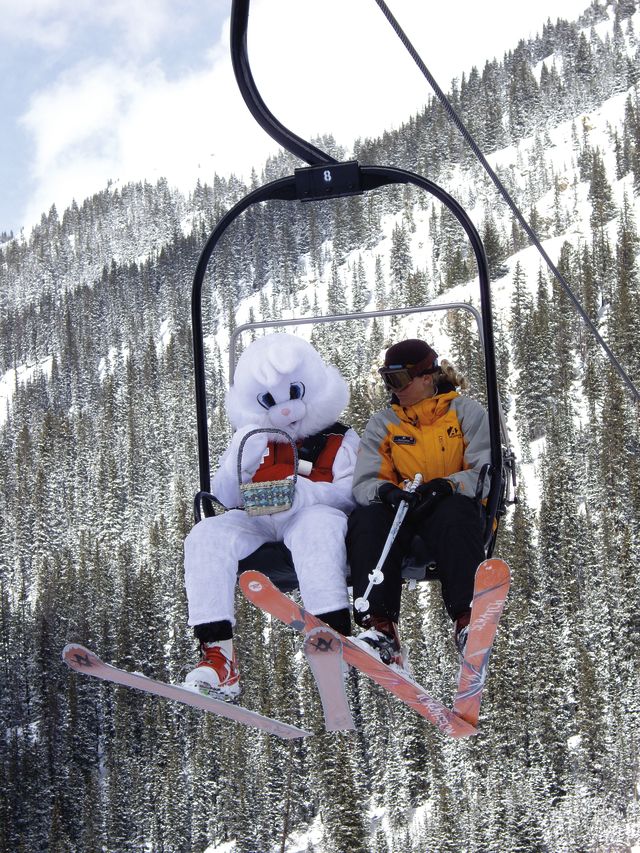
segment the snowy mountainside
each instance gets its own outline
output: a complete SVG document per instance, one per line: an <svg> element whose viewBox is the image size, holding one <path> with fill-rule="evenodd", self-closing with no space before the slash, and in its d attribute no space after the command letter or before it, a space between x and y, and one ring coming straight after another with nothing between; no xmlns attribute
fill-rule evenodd
<svg viewBox="0 0 640 853"><path fill-rule="evenodd" d="M496 552L512 566L513 584L496 644L478 739L453 744L362 680L348 685L360 732L355 737L322 733L320 706L293 635L239 602L238 631L246 704L318 734L294 749L173 706L74 680L58 663L60 650L69 640L95 647L104 659L156 677L179 681L197 653L186 621L181 542L192 523L191 496L197 487L189 297L197 257L215 222L248 188L220 176L185 199L159 183L110 190L59 215L47 214L34 234L3 245L0 257L0 394L0 469L5 487L0 495L0 732L0 847L32 853L46 849L276 851L368 851L630 849L640 840L637 787L640 549L640 427L631 400L479 168L463 150L434 104L394 133L353 145L360 162L400 165L437 181L468 209L485 242L492 271L499 377L523 476L520 500L501 524ZM639 14L627 0L588 9L592 26L547 25L543 34L455 86L451 96L524 213L637 383L640 377L637 330L640 319L637 227L640 190L640 114L635 63ZM392 187L368 197L315 205L264 204L225 236L206 282L204 301L212 461L228 441L224 402L230 329L248 320L478 299L475 270L459 228L429 198ZM341 367L352 387L349 421L360 427L382 396L373 370L387 341L405 333L424 335L470 375L473 393L482 393L482 370L468 323L429 315L400 322L300 330ZM432 584L403 599L401 626L419 679L440 699L450 702L458 666L437 588ZM285 154L266 163L262 180L290 173L295 163Z"/></svg>

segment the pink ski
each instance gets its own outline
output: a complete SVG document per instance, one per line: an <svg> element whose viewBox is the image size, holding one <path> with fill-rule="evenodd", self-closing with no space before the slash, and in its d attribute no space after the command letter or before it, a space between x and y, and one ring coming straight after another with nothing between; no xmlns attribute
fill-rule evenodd
<svg viewBox="0 0 640 853"><path fill-rule="evenodd" d="M496 558L491 558L480 564L476 573L468 637L458 682L458 688L453 708L454 712L473 726L477 725L484 686L487 675L489 659L496 632L510 585L510 570L505 562Z"/></svg>
<svg viewBox="0 0 640 853"><path fill-rule="evenodd" d="M423 688L409 677L386 665L368 653L348 637L341 637L345 661L368 676L382 687L394 694L419 714L435 725L444 733L455 738L477 734L475 727L459 717L443 704L429 696ZM287 624L306 636L312 629L319 628L330 630L321 620L309 613L276 588L268 578L259 572L247 570L240 575L239 583L245 596L258 607Z"/></svg>
<svg viewBox="0 0 640 853"><path fill-rule="evenodd" d="M105 663L93 652L81 645L69 644L63 648L62 657L65 663L74 671L176 701L262 730L268 733L287 739L310 736L310 732L265 716L251 710L181 686L158 681L137 673L130 672Z"/></svg>
<svg viewBox="0 0 640 853"><path fill-rule="evenodd" d="M325 721L326 731L337 731L354 730L355 726L346 696L343 667L343 637L329 628L319 627L311 630L305 635L304 650L308 662L312 670L321 699Z"/></svg>

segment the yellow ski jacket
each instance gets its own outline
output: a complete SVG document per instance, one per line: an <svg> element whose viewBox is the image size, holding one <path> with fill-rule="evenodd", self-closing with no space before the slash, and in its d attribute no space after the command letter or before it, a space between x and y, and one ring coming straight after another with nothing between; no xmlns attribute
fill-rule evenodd
<svg viewBox="0 0 640 853"><path fill-rule="evenodd" d="M397 403L373 415L369 421L362 436L354 474L353 488L355 500L363 506L377 498L378 488L384 481L399 485L405 480L412 480L417 472L422 473L424 483L434 478L445 478L451 481L456 492L471 498L475 497L479 474L484 464L491 461L488 418L484 408L476 401L453 390L421 401L414 406L404 408ZM488 493L489 480L488 476L484 485L484 497Z"/></svg>

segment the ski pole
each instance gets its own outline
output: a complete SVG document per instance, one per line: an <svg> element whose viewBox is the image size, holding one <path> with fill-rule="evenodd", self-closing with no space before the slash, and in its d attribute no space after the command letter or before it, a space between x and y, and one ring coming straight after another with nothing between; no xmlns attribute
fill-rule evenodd
<svg viewBox="0 0 640 853"><path fill-rule="evenodd" d="M382 567L386 559L395 539L399 529L409 509L409 503L402 500L396 512L395 517L377 564L373 571L369 575L369 583L363 596L358 598L354 602L354 607L359 612L367 612L369 605L368 597L374 585L378 585L383 582L384 578ZM412 481L406 487L406 492L414 492L423 480L421 473L417 473Z"/></svg>

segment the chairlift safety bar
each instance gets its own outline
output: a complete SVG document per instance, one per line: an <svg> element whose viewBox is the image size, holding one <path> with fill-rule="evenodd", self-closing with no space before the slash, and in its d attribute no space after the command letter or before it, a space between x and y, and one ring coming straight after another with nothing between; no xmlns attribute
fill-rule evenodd
<svg viewBox="0 0 640 853"><path fill-rule="evenodd" d="M482 324L482 318L479 311L472 304L463 302L438 303L425 306L388 309L342 314L256 321L239 325L231 334L229 342L229 383L233 381L236 364L237 344L242 334L249 331L272 328L322 324L335 322L360 321L425 313L444 312L454 310L461 310L470 313L475 321L482 351L484 352L484 342ZM509 444L508 433L503 408L499 399L499 414L502 440L505 447Z"/></svg>

